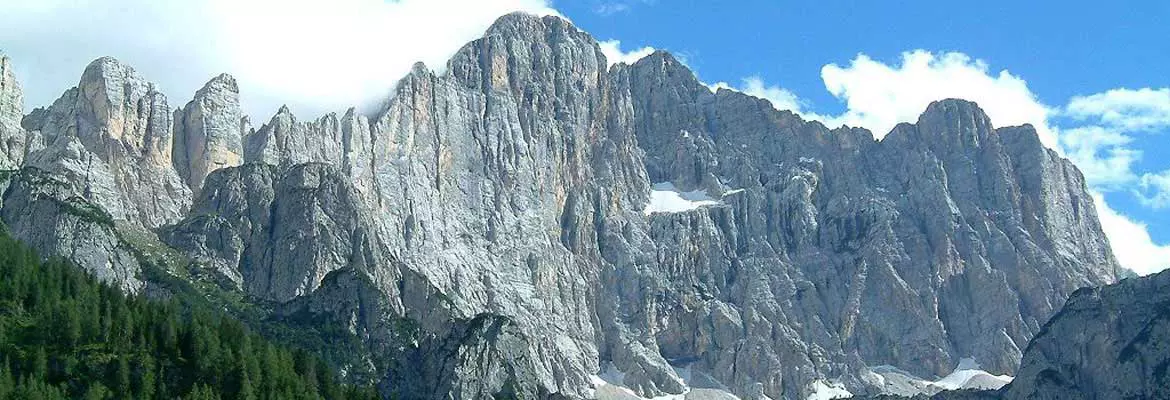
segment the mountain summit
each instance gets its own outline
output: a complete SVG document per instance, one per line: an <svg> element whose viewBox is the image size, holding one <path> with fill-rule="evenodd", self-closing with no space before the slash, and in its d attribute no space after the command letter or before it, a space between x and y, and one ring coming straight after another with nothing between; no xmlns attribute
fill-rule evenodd
<svg viewBox="0 0 1170 400"><path fill-rule="evenodd" d="M977 104L953 98L932 103L915 124L901 124L879 142L865 128L827 128L740 92L709 89L669 53L657 52L633 64L609 66L596 40L563 19L510 13L456 53L441 74L419 65L401 80L381 111L369 117L353 111L300 121L285 108L255 131L240 113L236 83L227 74L214 79L181 109L172 112L164 95L135 71L109 58L99 59L51 106L20 117L19 92L5 66L0 77L0 132L19 171L7 176L0 215L13 234L47 255L70 257L99 277L133 292L165 292L163 283L142 271L150 254L178 254L164 263L169 275L208 282L265 306L266 318L321 322L335 327L321 341L354 340L360 352L329 358L356 378L370 378L390 398L591 398L620 389L644 397L716 391L747 398L800 399L815 393L890 393L893 374L931 379L948 375L967 358L992 375L1015 375L1024 348L1075 289L1115 282L1117 269L1081 173L1070 162L1042 146L1031 126L995 128Z"/></svg>

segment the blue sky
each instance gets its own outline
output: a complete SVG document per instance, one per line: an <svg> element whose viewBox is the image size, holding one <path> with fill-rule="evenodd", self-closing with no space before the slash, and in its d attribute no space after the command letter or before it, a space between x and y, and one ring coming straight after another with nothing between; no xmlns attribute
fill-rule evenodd
<svg viewBox="0 0 1170 400"><path fill-rule="evenodd" d="M417 60L439 71L459 46L478 37L499 15L513 11L563 15L601 41L608 55L631 62L651 48L671 50L712 87L726 87L768 99L776 106L831 125L865 126L882 137L895 122L912 122L931 100L960 96L978 102L999 126L1033 123L1047 145L1078 163L1096 194L1103 226L1123 264L1144 274L1170 267L1170 140L1170 3L1163 1L915 1L473 0L215 0L183 1L129 0L0 0L0 51L10 56L25 91L25 110L48 104L76 82L86 63L100 56L113 56L131 65L168 95L172 106L184 104L205 81L225 71L239 81L243 106L254 122L263 123L284 103L304 119L380 101Z"/></svg>
<svg viewBox="0 0 1170 400"><path fill-rule="evenodd" d="M846 63L861 52L881 61L894 62L903 50L960 51L1023 77L1044 103L1058 104L1073 96L1100 92L1117 87L1170 87L1170 1L967 1L768 1L570 0L553 2L554 7L599 39L618 39L629 46L653 46L686 56L689 64L709 80L733 81L754 74L798 92L824 112L841 111L841 105L824 90L819 69L827 63Z"/></svg>

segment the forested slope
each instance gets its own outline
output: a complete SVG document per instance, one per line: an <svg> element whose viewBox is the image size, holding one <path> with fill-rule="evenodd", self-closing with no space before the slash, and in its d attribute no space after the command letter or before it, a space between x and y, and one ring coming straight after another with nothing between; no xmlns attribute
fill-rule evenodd
<svg viewBox="0 0 1170 400"><path fill-rule="evenodd" d="M325 363L303 351L286 348L269 342L235 319L197 304L153 300L142 296L125 296L121 290L101 283L69 263L61 261L45 261L6 233L0 233L0 324L0 399L174 399L377 399L375 390L340 384Z"/></svg>

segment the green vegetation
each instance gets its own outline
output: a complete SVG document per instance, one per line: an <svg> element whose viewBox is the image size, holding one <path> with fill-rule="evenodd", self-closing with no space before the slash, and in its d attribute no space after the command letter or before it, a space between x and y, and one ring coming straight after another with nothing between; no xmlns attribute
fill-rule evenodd
<svg viewBox="0 0 1170 400"><path fill-rule="evenodd" d="M100 207L91 203L83 198L77 196L73 196L61 201L53 197L47 197L47 199L56 203L63 210L67 213L81 218L83 221L92 222L108 227L114 227L114 221L111 215Z"/></svg>
<svg viewBox="0 0 1170 400"><path fill-rule="evenodd" d="M240 322L211 307L187 302L150 300L142 296L126 296L117 289L101 283L69 263L58 261L42 262L36 254L7 235L0 232L0 323L0 399L377 399L374 389L341 384L323 361L303 351L284 348L265 339Z"/></svg>

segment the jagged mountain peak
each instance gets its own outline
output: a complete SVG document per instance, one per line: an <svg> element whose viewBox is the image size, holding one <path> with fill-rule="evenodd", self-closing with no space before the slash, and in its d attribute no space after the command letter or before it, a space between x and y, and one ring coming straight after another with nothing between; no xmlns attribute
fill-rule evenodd
<svg viewBox="0 0 1170 400"><path fill-rule="evenodd" d="M1080 175L1068 161L1036 148L1027 127L995 129L977 104L951 98L930 104L915 124L901 124L880 143L865 128L827 128L738 91L712 91L672 54L660 50L630 65L609 66L595 39L563 19L510 13L456 53L439 72L417 63L376 116L368 118L353 111L298 120L286 105L254 132L239 109L239 88L228 74L213 78L181 110L167 112L164 98L126 66L99 58L80 86L31 120L47 139L28 164L63 177L114 219L163 231L163 240L230 287L281 305L279 315L335 322L368 352L351 356L372 371L390 396L580 398L618 384L646 397L687 393L696 378L748 398L804 398L829 378L857 393L877 392L870 366L887 365L925 377L947 374L962 359L974 357L992 373L1011 373L1024 345L1065 296L1080 286L1111 282L1114 264ZM54 239L61 231L38 231L53 215L27 219L4 207L5 222L23 220L21 236ZM136 264L116 271L133 274Z"/></svg>
<svg viewBox="0 0 1170 400"><path fill-rule="evenodd" d="M522 36L529 35L528 39L538 39L544 34L558 31L569 32L574 32L582 35L589 36L587 32L580 30L570 21L562 17L554 15L542 16L520 11L504 14L493 22L485 32L483 37L488 37L493 35ZM535 33L540 33L540 36L530 36Z"/></svg>
<svg viewBox="0 0 1170 400"><path fill-rule="evenodd" d="M19 82L17 80L12 65L12 60L4 53L0 51L0 92L7 93L20 90Z"/></svg>
<svg viewBox="0 0 1170 400"><path fill-rule="evenodd" d="M16 78L11 61L4 53L0 51L0 168L11 169L17 167L22 163L24 156L27 151L26 147L28 141L22 131L23 109L24 105L23 94L20 84Z"/></svg>
<svg viewBox="0 0 1170 400"><path fill-rule="evenodd" d="M916 124L920 131L929 132L929 136L921 136L917 139L944 144L971 147L980 147L994 131L991 120L983 110L974 102L966 100L951 98L932 102L920 116Z"/></svg>
<svg viewBox="0 0 1170 400"><path fill-rule="evenodd" d="M213 78L197 91L191 101L182 109L175 112L174 121L174 142L172 156L175 169L193 191L198 192L208 174L217 169L239 165L243 156L244 115L241 108L239 89L235 78L225 73Z"/></svg>
<svg viewBox="0 0 1170 400"><path fill-rule="evenodd" d="M84 68L81 81L99 80L102 76L119 75L131 75L135 77L141 78L133 68L112 56L103 56L93 60Z"/></svg>
<svg viewBox="0 0 1170 400"><path fill-rule="evenodd" d="M293 114L287 104L282 104L277 111L274 116L287 116L292 116Z"/></svg>
<svg viewBox="0 0 1170 400"><path fill-rule="evenodd" d="M222 73L214 77L204 84L204 86L196 92L196 97L203 97L211 95L212 93L223 92L233 93L238 96L239 92L239 88L236 79L231 75L227 73Z"/></svg>

